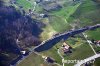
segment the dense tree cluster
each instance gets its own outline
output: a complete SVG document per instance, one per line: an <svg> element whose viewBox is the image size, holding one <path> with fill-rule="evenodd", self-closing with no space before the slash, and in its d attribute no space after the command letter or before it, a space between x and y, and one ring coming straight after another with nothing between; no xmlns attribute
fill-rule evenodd
<svg viewBox="0 0 100 66"><path fill-rule="evenodd" d="M20 54L20 50L23 49L27 48L28 47L35 46L39 44L40 44L41 40L40 42L38 35L42 32L41 27L42 27L45 25L43 24L40 22L39 22L36 20L31 19L29 16L24 16L17 10L13 7L11 6L3 6L0 4L0 65L2 61L3 62L5 63L3 64L8 64L4 61L8 61L12 59L9 58L12 56L14 55L15 56L19 54ZM8 57L6 55L7 53L10 57ZM0 1L1 4L2 2ZM4 66L6 65L1 65Z"/></svg>

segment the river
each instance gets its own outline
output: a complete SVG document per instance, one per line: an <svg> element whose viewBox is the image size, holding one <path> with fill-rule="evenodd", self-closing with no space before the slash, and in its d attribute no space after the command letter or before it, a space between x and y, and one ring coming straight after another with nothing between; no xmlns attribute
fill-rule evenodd
<svg viewBox="0 0 100 66"><path fill-rule="evenodd" d="M97 28L100 28L100 24L98 24L93 26L87 26L87 27L84 27L76 30L72 30L72 31L65 32L60 34L52 37L53 37L44 41L42 43L34 48L33 48L33 50L28 54L26 56L22 55L18 57L18 58L15 60L14 61L13 60L10 66L16 66L16 64L20 61L24 60L27 56L30 55L34 50L35 52L42 52L42 51L45 51L48 50L53 47L54 45L57 44L60 40L64 39L64 40L67 40L70 37L83 32L87 30L93 30ZM23 57L25 57L23 58ZM23 56L23 57L22 57Z"/></svg>

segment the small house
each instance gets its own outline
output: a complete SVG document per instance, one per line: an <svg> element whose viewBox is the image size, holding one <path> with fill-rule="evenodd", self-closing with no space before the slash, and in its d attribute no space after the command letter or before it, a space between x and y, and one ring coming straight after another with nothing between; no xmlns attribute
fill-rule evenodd
<svg viewBox="0 0 100 66"><path fill-rule="evenodd" d="M45 56L42 56L43 60L44 58L46 62L47 61L49 63L54 63L55 61L53 58Z"/></svg>
<svg viewBox="0 0 100 66"><path fill-rule="evenodd" d="M71 52L72 47L70 46L65 42L64 42L62 46L63 48L62 49L65 54L70 53L72 53L72 50Z"/></svg>

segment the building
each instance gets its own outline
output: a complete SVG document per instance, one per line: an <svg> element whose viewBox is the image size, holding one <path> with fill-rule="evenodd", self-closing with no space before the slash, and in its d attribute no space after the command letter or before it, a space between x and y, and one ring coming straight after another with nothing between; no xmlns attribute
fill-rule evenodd
<svg viewBox="0 0 100 66"><path fill-rule="evenodd" d="M42 56L43 59L49 63L55 63L55 60L53 58L45 56Z"/></svg>
<svg viewBox="0 0 100 66"><path fill-rule="evenodd" d="M92 44L98 45L96 46L100 47L100 40L96 41L93 39L91 40Z"/></svg>
<svg viewBox="0 0 100 66"><path fill-rule="evenodd" d="M96 45L100 47L100 40L98 40L97 42L96 40Z"/></svg>
<svg viewBox="0 0 100 66"><path fill-rule="evenodd" d="M72 49L71 45L70 47L65 41L62 46L62 49L65 54L70 53L72 53L71 49Z"/></svg>

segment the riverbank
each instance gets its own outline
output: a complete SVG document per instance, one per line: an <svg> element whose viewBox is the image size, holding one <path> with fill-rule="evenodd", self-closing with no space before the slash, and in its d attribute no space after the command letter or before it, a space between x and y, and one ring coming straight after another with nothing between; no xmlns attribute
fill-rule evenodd
<svg viewBox="0 0 100 66"><path fill-rule="evenodd" d="M31 52L22 59L23 58L19 58L14 64L15 65L11 65L13 66L16 65L19 60L22 61L26 58L29 57L27 56L34 52L40 52L48 50L51 48L57 43L61 40L63 39L67 39L72 36L83 32L87 30L93 30L97 28L100 28L100 24L97 24L97 25L85 27L81 28L77 30L73 30L68 32L62 33L51 38L44 41L39 45L34 48L33 49Z"/></svg>

